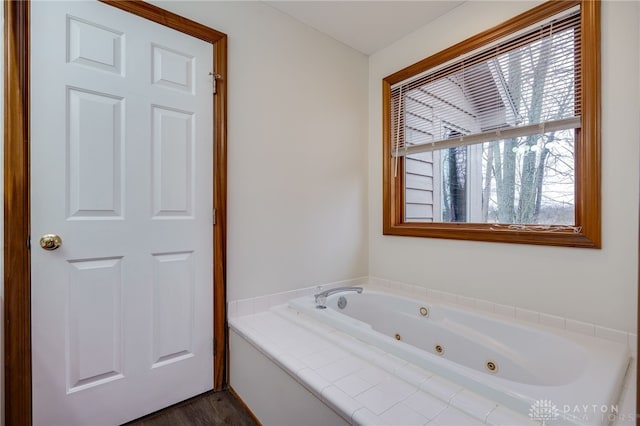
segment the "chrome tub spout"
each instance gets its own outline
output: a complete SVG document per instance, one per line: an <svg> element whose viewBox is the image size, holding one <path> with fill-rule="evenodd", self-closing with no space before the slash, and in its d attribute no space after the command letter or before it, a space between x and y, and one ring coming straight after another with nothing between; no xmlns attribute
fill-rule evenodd
<svg viewBox="0 0 640 426"><path fill-rule="evenodd" d="M329 289L321 292L314 295L317 310L318 309L326 309L326 298L331 295L336 293L353 291L358 293L362 293L363 289L362 287L336 287L338 288Z"/></svg>

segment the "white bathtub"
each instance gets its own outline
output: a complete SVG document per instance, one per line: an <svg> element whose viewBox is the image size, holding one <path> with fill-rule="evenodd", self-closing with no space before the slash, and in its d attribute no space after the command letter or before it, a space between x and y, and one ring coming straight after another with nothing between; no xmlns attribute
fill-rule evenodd
<svg viewBox="0 0 640 426"><path fill-rule="evenodd" d="M326 309L316 309L313 297L305 297L292 300L288 305L293 309L328 324L361 340L489 398L528 417L533 405L543 406L539 416L574 424L608 424L609 414L615 414L617 400L631 356L626 345L597 338L498 316L490 313L483 314L452 305L414 300L365 288L362 294L348 292L335 294L327 298ZM347 303L343 310L338 307L338 300L342 295Z"/></svg>

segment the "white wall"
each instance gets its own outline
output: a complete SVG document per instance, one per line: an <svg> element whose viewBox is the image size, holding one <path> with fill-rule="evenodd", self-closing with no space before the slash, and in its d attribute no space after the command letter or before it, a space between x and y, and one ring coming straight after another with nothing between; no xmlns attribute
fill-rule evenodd
<svg viewBox="0 0 640 426"><path fill-rule="evenodd" d="M602 154L603 248L598 250L382 236L381 119L381 79L398 70L522 12L536 4L528 2L492 2L472 1L464 4L387 48L370 57L369 78L369 207L370 275L558 315L632 332L636 330L636 310L638 267L638 161L639 157L638 96L639 55L638 36L638 4L634 2L605 2L602 6Z"/></svg>
<svg viewBox="0 0 640 426"><path fill-rule="evenodd" d="M260 2L162 2L157 5L229 34L228 191L228 299L234 300L367 275L367 123L367 57L304 25Z"/></svg>

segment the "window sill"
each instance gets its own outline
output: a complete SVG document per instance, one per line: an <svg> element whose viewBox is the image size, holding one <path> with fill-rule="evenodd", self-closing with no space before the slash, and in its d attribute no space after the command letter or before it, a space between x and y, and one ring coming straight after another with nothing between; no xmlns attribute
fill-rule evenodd
<svg viewBox="0 0 640 426"><path fill-rule="evenodd" d="M403 224L392 225L384 224L383 235L464 240L507 243L591 248L601 249L600 241L589 237L584 231L577 232L561 227L550 226L548 230L523 230L513 229L505 225L456 223L401 223Z"/></svg>

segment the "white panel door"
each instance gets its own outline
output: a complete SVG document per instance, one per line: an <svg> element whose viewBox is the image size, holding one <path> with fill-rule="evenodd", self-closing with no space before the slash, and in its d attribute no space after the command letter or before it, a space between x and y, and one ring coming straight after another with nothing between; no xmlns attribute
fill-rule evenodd
<svg viewBox="0 0 640 426"><path fill-rule="evenodd" d="M213 388L212 317L212 270L213 94L209 75L213 61L210 44L95 1L70 2L36 1L32 3L31 40L31 210L33 414L34 425L111 425L126 422ZM43 234L58 234L63 244L51 252L40 247L39 240Z"/></svg>

